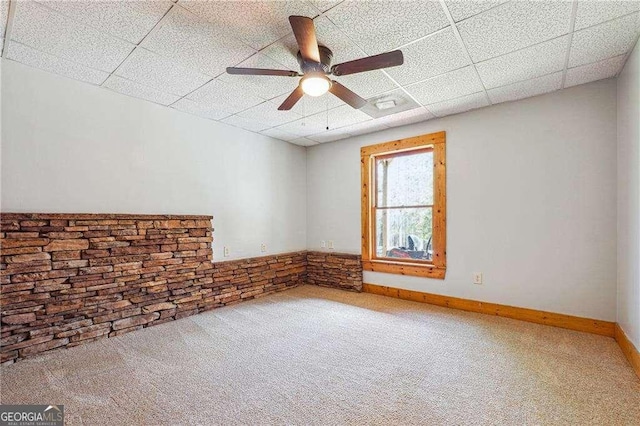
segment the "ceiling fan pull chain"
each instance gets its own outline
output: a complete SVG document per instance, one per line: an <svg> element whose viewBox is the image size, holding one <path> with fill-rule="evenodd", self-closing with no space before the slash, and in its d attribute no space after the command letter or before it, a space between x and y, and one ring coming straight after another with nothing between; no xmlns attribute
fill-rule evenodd
<svg viewBox="0 0 640 426"><path fill-rule="evenodd" d="M329 126L328 109L328 96L325 96L326 112L326 130L329 130Z"/></svg>

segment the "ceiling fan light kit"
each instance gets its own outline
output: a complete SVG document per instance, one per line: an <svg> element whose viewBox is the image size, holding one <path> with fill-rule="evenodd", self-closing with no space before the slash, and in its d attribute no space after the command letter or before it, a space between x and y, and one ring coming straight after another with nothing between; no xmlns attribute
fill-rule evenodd
<svg viewBox="0 0 640 426"><path fill-rule="evenodd" d="M227 68L227 74L298 77L302 75L298 86L277 109L280 110L290 110L305 94L316 97L329 92L354 108L359 109L366 105L367 101L338 82L330 79L328 75L342 76L396 66L403 64L403 55L400 50L379 54L331 66L333 54L329 47L318 45L313 19L302 16L290 16L289 20L299 48L297 55L302 74L295 71L231 67Z"/></svg>

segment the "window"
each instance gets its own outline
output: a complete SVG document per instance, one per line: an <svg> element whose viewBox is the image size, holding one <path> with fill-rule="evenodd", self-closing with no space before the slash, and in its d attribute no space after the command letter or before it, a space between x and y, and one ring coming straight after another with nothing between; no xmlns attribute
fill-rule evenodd
<svg viewBox="0 0 640 426"><path fill-rule="evenodd" d="M362 247L363 269L373 271L444 279L446 267L446 194L445 131L361 148L362 188Z"/></svg>

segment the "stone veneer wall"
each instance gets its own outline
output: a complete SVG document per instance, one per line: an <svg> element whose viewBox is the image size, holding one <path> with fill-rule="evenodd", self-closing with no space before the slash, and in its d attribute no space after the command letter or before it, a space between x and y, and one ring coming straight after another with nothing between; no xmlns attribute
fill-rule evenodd
<svg viewBox="0 0 640 426"><path fill-rule="evenodd" d="M357 291L361 291L363 280L361 259L360 255L329 252L307 252L307 283L321 286L339 288L344 290Z"/></svg>
<svg viewBox="0 0 640 426"><path fill-rule="evenodd" d="M2 363L8 363L58 347L70 347L101 338L117 335L296 286L306 281L306 252L302 252L223 262L212 263L212 229L210 216L123 215L116 214L2 214L0 236L1 255L0 270L0 350Z"/></svg>

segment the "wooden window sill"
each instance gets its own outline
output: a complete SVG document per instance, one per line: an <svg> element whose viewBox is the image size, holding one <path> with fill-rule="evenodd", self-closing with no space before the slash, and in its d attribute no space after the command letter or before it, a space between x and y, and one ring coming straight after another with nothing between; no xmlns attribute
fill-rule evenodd
<svg viewBox="0 0 640 426"><path fill-rule="evenodd" d="M445 277L446 269L444 268L431 265L386 261L374 260L376 261L367 260L363 260L362 263L364 270L368 271L420 277L439 279L444 279Z"/></svg>

